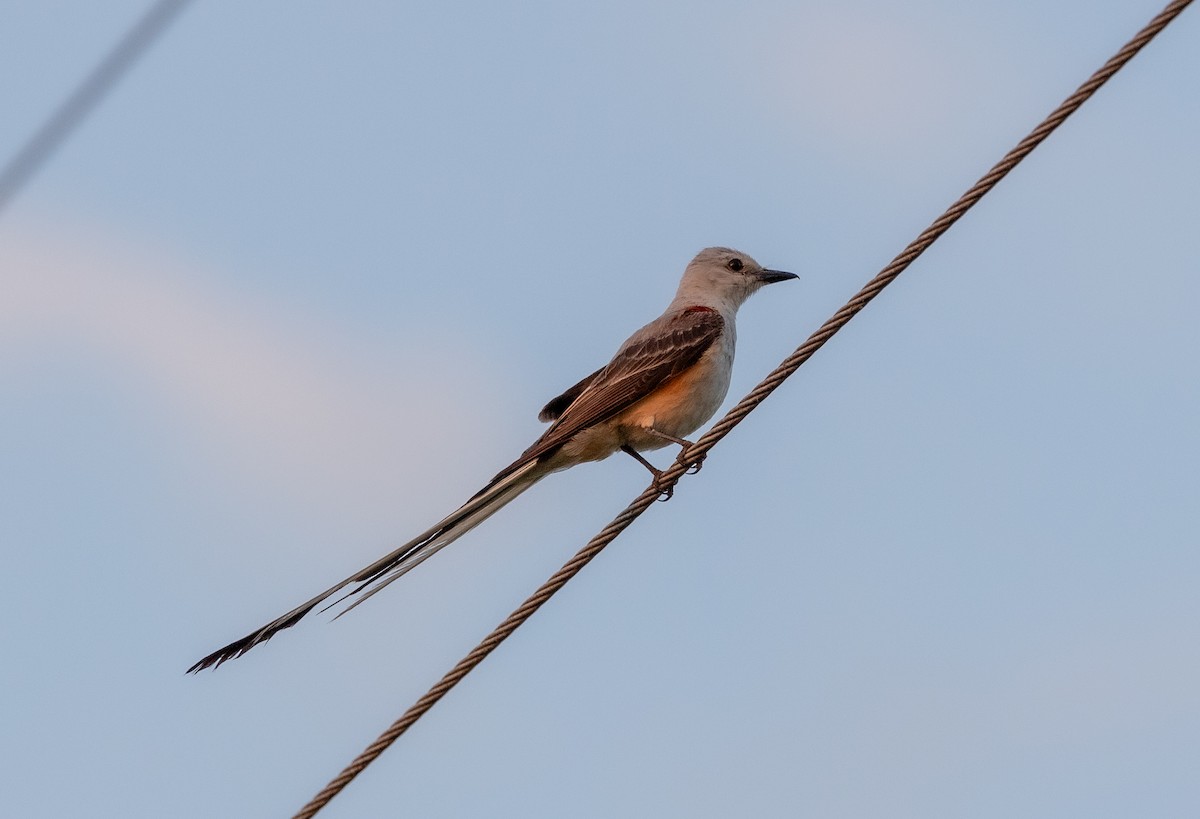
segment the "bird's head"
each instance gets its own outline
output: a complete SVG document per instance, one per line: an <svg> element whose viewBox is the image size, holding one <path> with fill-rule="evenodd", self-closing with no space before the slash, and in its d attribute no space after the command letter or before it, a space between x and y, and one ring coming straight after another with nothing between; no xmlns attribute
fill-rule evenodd
<svg viewBox="0 0 1200 819"><path fill-rule="evenodd" d="M726 247L710 247L702 251L687 265L675 300L721 308L727 308L734 311L764 285L797 278L795 274L765 268L747 254Z"/></svg>

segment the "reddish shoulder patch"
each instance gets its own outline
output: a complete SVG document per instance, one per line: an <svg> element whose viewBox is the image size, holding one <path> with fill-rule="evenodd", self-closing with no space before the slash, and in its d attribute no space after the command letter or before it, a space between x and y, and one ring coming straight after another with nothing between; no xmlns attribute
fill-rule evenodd
<svg viewBox="0 0 1200 819"><path fill-rule="evenodd" d="M684 314L699 313L716 313L717 311L713 308L705 306L691 306L684 310Z"/></svg>

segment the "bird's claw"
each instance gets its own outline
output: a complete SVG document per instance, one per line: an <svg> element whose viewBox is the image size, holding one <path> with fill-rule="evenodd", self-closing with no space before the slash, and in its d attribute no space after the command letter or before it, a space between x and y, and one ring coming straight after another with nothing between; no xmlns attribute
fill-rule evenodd
<svg viewBox="0 0 1200 819"><path fill-rule="evenodd" d="M702 468L708 453L703 453L696 459L695 463L691 465L685 474L692 475L699 473Z"/></svg>
<svg viewBox="0 0 1200 819"><path fill-rule="evenodd" d="M674 484L663 485L661 479L663 474L660 472L656 477L654 481L654 486L659 492L659 497L656 499L660 502L667 502L673 497L674 489Z"/></svg>

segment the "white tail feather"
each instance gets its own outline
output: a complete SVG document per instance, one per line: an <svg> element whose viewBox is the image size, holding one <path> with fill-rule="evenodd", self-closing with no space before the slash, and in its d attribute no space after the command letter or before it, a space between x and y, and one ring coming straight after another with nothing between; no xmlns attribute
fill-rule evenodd
<svg viewBox="0 0 1200 819"><path fill-rule="evenodd" d="M292 626L326 600L352 584L359 584L325 608L336 605L353 596L363 595L342 612L348 611L481 523L550 472L535 457L518 466L511 467L457 510L429 529L372 564L254 632L205 657L190 668L191 672L214 666L241 655L280 631Z"/></svg>
<svg viewBox="0 0 1200 819"><path fill-rule="evenodd" d="M478 495L446 521L451 520L469 507L473 507L466 515L439 534L418 545L393 567L344 596L338 602L355 595L362 595L336 616L340 617L356 607L489 518L547 474L543 471L536 471L537 461L533 461ZM439 531L437 526L429 532Z"/></svg>

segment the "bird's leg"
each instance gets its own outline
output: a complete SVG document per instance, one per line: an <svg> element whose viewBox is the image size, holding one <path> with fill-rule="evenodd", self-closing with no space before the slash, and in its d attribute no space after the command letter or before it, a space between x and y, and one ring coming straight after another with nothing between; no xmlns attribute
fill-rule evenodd
<svg viewBox="0 0 1200 819"><path fill-rule="evenodd" d="M656 486L661 479L663 472L657 468L636 450L627 444L621 446L621 450L631 456L648 469L654 476ZM674 486L668 486L661 494L664 496L659 499L664 501L670 500L673 495Z"/></svg>
<svg viewBox="0 0 1200 819"><path fill-rule="evenodd" d="M648 427L644 429L653 435L681 446L681 452L686 450L694 446L693 442L689 441L685 439L669 435L651 427ZM698 458L693 466L688 470L687 474L695 474L699 472L708 453L704 453Z"/></svg>
<svg viewBox="0 0 1200 819"><path fill-rule="evenodd" d="M636 450L627 444L621 446L621 450L631 456L648 469L654 475L656 479L661 477L662 471L657 468Z"/></svg>

